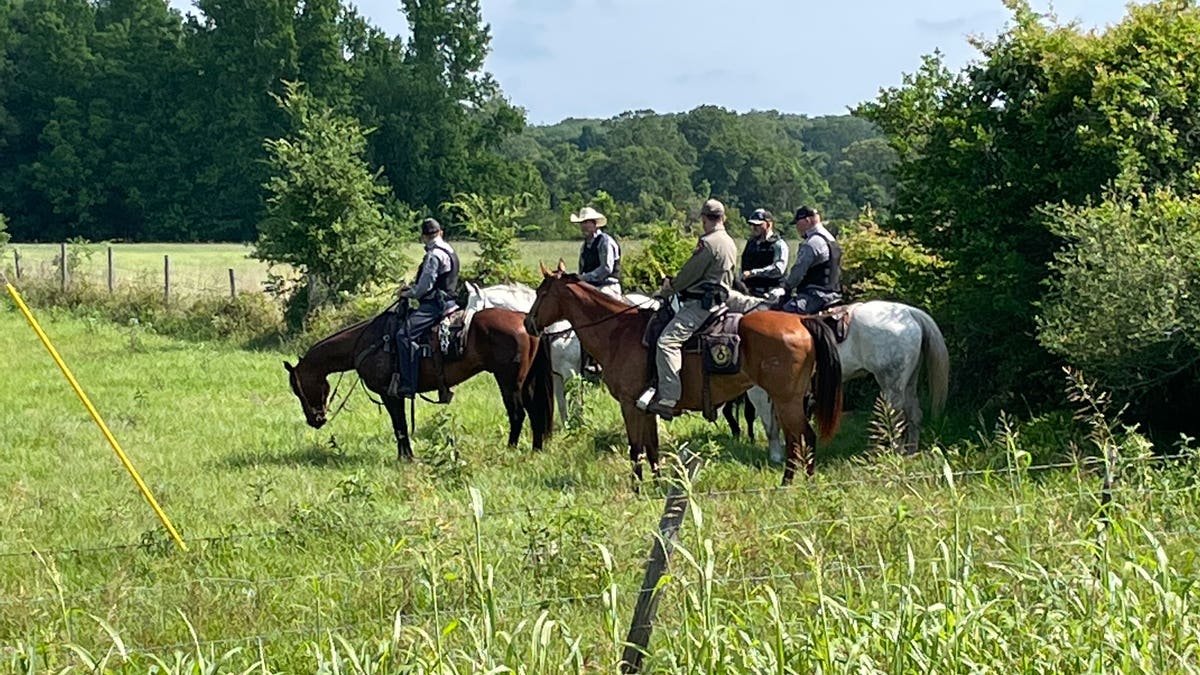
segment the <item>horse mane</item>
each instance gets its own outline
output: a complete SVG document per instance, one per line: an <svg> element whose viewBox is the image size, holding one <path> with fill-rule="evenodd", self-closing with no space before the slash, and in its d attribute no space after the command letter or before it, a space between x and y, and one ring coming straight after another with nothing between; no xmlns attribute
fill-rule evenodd
<svg viewBox="0 0 1200 675"><path fill-rule="evenodd" d="M611 306L608 308L615 312L618 311L627 310L629 307L638 306L639 312L648 311L656 311L652 308L637 305L624 296L620 300L604 293L589 283L580 279L577 273L563 273L560 278L582 288L594 297Z"/></svg>
<svg viewBox="0 0 1200 675"><path fill-rule="evenodd" d="M339 330L332 334L323 338L310 346L306 352L306 355L349 332L364 326L373 322L379 318L379 315L361 320L351 325Z"/></svg>

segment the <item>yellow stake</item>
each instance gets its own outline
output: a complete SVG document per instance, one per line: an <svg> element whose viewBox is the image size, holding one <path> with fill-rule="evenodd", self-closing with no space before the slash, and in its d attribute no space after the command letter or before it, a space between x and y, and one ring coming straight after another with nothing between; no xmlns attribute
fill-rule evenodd
<svg viewBox="0 0 1200 675"><path fill-rule="evenodd" d="M157 502L82 389L16 290L8 281L1 271L0 280L22 313L65 376L73 389L84 405L118 456L120 460L135 482L141 492L170 534L177 546L184 551L188 550L186 545Z"/></svg>

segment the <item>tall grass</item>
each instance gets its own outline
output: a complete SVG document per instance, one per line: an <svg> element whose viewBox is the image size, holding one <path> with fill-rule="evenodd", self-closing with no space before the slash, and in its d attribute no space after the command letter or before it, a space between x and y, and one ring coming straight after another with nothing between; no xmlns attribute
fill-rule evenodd
<svg viewBox="0 0 1200 675"><path fill-rule="evenodd" d="M440 672L614 672L662 503L663 487L631 493L619 409L602 388L584 387L582 423L563 433L542 453L504 447L504 414L491 383L482 377L464 384L448 408L418 403L417 463L397 464L387 417L358 392L328 429L307 429L275 352L247 352L226 341L182 341L100 320L50 314L44 325L190 546L188 554L175 551L21 317L0 304L0 449L0 487L0 668L13 672ZM1163 672L1197 671L1196 546L1200 525L1196 464L1185 445L1182 460L1155 461L1138 435L1110 424L1099 434L1094 422L1111 413L1094 411L1074 422L1071 410L1022 421L1004 418L963 437L935 437L936 448L907 459L883 449L895 435L864 411L853 413L835 443L818 449L817 476L784 490L763 449L729 440L724 430L693 415L661 426L666 451L707 446L716 449L693 487L692 509L664 587L647 667L650 672ZM1110 504L1100 508L1105 457L1116 457Z"/></svg>

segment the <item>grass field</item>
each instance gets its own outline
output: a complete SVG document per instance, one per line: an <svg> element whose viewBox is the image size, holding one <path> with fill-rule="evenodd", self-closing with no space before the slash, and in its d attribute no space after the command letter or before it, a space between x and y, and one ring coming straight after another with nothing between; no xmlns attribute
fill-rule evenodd
<svg viewBox="0 0 1200 675"><path fill-rule="evenodd" d="M242 290L260 290L269 270L266 264L249 256L252 246L240 244L112 244L116 284L163 284L164 254L170 257L172 287L183 293L224 293L229 290L228 269L234 269L237 287ZM8 247L19 253L23 273L46 277L56 277L58 270L55 262L61 252L58 244L13 244ZM519 243L524 257L534 266L540 260L551 266L562 256L573 268L578 259L579 241L523 242ZM88 244L68 249L78 251L81 273L94 283L103 284L107 279L107 244ZM474 242L453 242L465 267L476 260L478 247ZM408 274L413 275L422 253L420 243L411 243L404 248L412 270ZM12 270L14 261L9 251L0 266ZM637 242L628 242L625 247L627 251L636 250ZM281 267L277 272L286 274L289 268Z"/></svg>
<svg viewBox="0 0 1200 675"><path fill-rule="evenodd" d="M63 312L44 312L43 325L188 543L191 551L178 553L20 314L0 302L0 488L0 668L12 672L146 672L154 664L168 672L614 672L662 505L662 486L632 493L618 407L602 388L584 387L585 418L539 453L504 446L503 411L486 375L463 384L447 408L418 402L417 463L398 463L387 418L358 391L344 412L319 432L306 427L276 352L176 340ZM1123 461L1106 528L1098 517L1101 470L1073 455L1093 449L1066 415L1047 415L1009 428L992 420L969 432L961 418L943 427L940 448L909 459L870 451L869 411L853 411L833 445L819 449L817 477L783 490L763 447L731 440L725 428L694 415L662 425L668 449L688 447L710 457L693 487L695 495L660 606L647 671L703 673L1198 672L1197 547L1200 536L1200 491L1194 462L1151 463L1133 437L1116 436Z"/></svg>

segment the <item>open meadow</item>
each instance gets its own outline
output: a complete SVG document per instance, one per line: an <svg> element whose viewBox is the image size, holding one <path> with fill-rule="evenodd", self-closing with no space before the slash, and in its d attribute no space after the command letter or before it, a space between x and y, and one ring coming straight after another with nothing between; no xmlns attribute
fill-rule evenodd
<svg viewBox="0 0 1200 675"><path fill-rule="evenodd" d="M248 244L194 244L180 243L158 244L112 243L116 286L163 284L164 254L170 258L172 288L181 293L208 294L228 292L228 269L234 270L237 287L241 291L261 290L270 270L267 264L251 257L252 247ZM23 274L55 279L59 273L56 261L60 254L60 244L11 244L0 267L12 271L14 265L13 250L19 255ZM104 285L107 281L107 251L109 243L68 244L68 256L77 255L79 274L92 283ZM579 241L522 241L520 245L523 255L534 262L541 260L551 267L561 256L573 267L578 259ZM477 259L478 245L473 242L452 241L465 268ZM405 246L404 251L413 273L422 255L421 243L415 241ZM286 265L273 271L286 275L291 271ZM626 244L626 252L636 250L637 241Z"/></svg>
<svg viewBox="0 0 1200 675"><path fill-rule="evenodd" d="M582 384L572 395L586 407L541 453L532 452L527 428L519 447L506 448L504 417L493 380L485 373L459 387L449 407L417 402L416 462L398 463L388 418L346 377L340 392L354 391L345 409L321 431L307 427L280 362L294 353L164 337L137 325L117 325L84 313L32 308L190 548L177 551L30 328L7 298L0 305L0 651L0 669L12 672L255 672L616 672L667 483L632 493L619 408L602 387ZM1195 461L1155 461L1136 435L1102 433L1066 412L1023 420L978 420L963 411L929 430L930 448L913 458L873 450L885 430L860 408L848 413L837 438L818 449L816 476L779 489L780 468L768 464L760 428L755 445L732 439L723 421L709 425L696 413L662 425L666 450L688 449L706 455L660 604L645 671L703 673L1199 672L1200 644L1196 549L1200 538L1200 490ZM235 265L240 247L142 247L148 267L166 251L202 267ZM1110 505L1101 509L1102 449L1116 457ZM527 260L574 255L576 243L525 248Z"/></svg>

